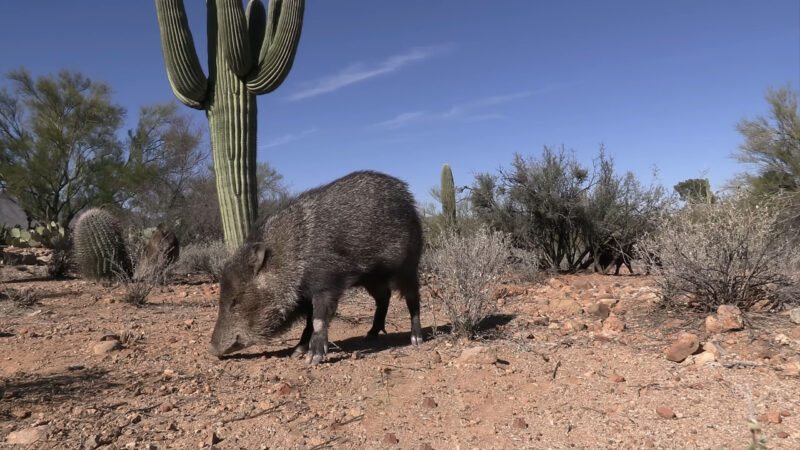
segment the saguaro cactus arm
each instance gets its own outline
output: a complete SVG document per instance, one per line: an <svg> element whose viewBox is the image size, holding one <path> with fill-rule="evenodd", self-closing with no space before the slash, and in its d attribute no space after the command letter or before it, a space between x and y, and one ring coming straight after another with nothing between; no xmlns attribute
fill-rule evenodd
<svg viewBox="0 0 800 450"><path fill-rule="evenodd" d="M172 89L176 97L187 106L197 109L203 109L203 103L206 99L207 85L208 81L202 70L195 48L182 0L156 0L156 4L162 47L168 78Z"/></svg>
<svg viewBox="0 0 800 450"><path fill-rule="evenodd" d="M243 8L240 0L218 0L218 18L219 34L223 48L221 49L229 67L235 74L241 77L245 76L251 70L253 59L250 50L250 42L246 20Z"/></svg>
<svg viewBox="0 0 800 450"><path fill-rule="evenodd" d="M271 0L269 11L266 23L266 29L261 46L257 65L247 79L247 86L253 94L259 95L270 92L278 87L286 77L291 68L296 52L299 41L303 18L304 0ZM261 0L251 0L256 3Z"/></svg>

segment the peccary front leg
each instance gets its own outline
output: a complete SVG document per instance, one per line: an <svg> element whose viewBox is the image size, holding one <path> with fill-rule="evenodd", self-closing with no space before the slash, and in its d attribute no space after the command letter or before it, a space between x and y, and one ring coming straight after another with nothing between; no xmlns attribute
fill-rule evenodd
<svg viewBox="0 0 800 450"><path fill-rule="evenodd" d="M328 350L328 327L330 322L336 311L340 295L339 293L323 292L314 296L313 300L312 321L312 330L306 362L310 364L316 364L323 360Z"/></svg>
<svg viewBox="0 0 800 450"><path fill-rule="evenodd" d="M385 325L385 321L391 297L391 289L387 282L375 282L365 286L369 294L375 299L376 305L376 309L372 328L368 331L367 336L368 339L375 339L382 330L386 334Z"/></svg>
<svg viewBox="0 0 800 450"><path fill-rule="evenodd" d="M292 354L292 358L296 358L304 356L307 352L309 347L309 343L312 336L313 330L313 319L311 311L309 311L306 316L307 318L306 325L302 333L299 344L295 348Z"/></svg>

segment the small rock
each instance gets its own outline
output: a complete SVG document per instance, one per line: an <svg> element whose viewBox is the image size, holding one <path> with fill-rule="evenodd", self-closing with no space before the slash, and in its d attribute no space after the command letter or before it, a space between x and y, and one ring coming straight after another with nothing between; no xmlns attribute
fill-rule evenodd
<svg viewBox="0 0 800 450"><path fill-rule="evenodd" d="M612 373L609 377L609 379L611 382L618 383L624 382L626 381L624 377L618 374L614 373Z"/></svg>
<svg viewBox="0 0 800 450"><path fill-rule="evenodd" d="M791 416L791 412L787 410L783 410L779 412L780 416L785 417L789 417Z"/></svg>
<svg viewBox="0 0 800 450"><path fill-rule="evenodd" d="M106 354L120 349L122 344L117 340L109 340L105 341L102 341L96 344L92 348L93 352L98 355Z"/></svg>
<svg viewBox="0 0 800 450"><path fill-rule="evenodd" d="M430 409L436 408L438 406L434 399L431 397L425 397L422 403L422 407Z"/></svg>
<svg viewBox="0 0 800 450"><path fill-rule="evenodd" d="M800 339L800 326L799 326L797 327L796 327L790 332L790 336L795 339Z"/></svg>
<svg viewBox="0 0 800 450"><path fill-rule="evenodd" d="M552 301L550 305L554 311L567 316L572 315L578 315L582 313L583 309L579 303L574 300L568 299L560 299Z"/></svg>
<svg viewBox="0 0 800 450"><path fill-rule="evenodd" d="M789 316L791 321L795 324L796 324L800 325L800 307L796 307L789 311Z"/></svg>
<svg viewBox="0 0 800 450"><path fill-rule="evenodd" d="M18 420L21 420L25 419L31 415L31 412L28 410L20 408L14 408L11 412L11 416Z"/></svg>
<svg viewBox="0 0 800 450"><path fill-rule="evenodd" d="M432 446L430 444L426 443L422 443L418 448L418 450L434 450Z"/></svg>
<svg viewBox="0 0 800 450"><path fill-rule="evenodd" d="M437 364L441 363L442 362L442 358L440 353L436 351L433 351L430 358L432 363Z"/></svg>
<svg viewBox="0 0 800 450"><path fill-rule="evenodd" d="M684 332L680 334L677 340L672 343L666 352L666 358L671 361L676 362L680 362L686 359L690 355L694 353L699 347L699 340L697 336L693 334Z"/></svg>
<svg viewBox="0 0 800 450"><path fill-rule="evenodd" d="M394 433L386 433L383 438L382 442L387 445L395 445L399 443L399 441Z"/></svg>
<svg viewBox="0 0 800 450"><path fill-rule="evenodd" d="M571 319L566 321L562 324L562 328L567 331L574 332L580 331L586 328L586 324L577 320Z"/></svg>
<svg viewBox="0 0 800 450"><path fill-rule="evenodd" d="M291 394L293 391L293 387L287 383L283 382L281 382L276 384L273 388L274 392L279 396L285 396Z"/></svg>
<svg viewBox="0 0 800 450"><path fill-rule="evenodd" d="M779 412L771 412L759 417L758 421L762 423L767 423L778 424L782 423L782 418Z"/></svg>
<svg viewBox="0 0 800 450"><path fill-rule="evenodd" d="M163 413L166 413L172 411L173 407L171 404L167 403L164 403L159 406L159 411Z"/></svg>
<svg viewBox="0 0 800 450"><path fill-rule="evenodd" d="M516 417L512 422L511 426L515 429L521 429L519 430L525 429L529 426L528 425L522 418Z"/></svg>
<svg viewBox="0 0 800 450"><path fill-rule="evenodd" d="M705 352L699 354L694 357L694 365L704 365L710 362L714 362L717 359L715 354L706 350Z"/></svg>
<svg viewBox="0 0 800 450"><path fill-rule="evenodd" d="M460 364L482 364L486 365L495 363L498 359L495 350L488 347L479 347L481 346L469 348L464 350L461 355L457 358L456 362Z"/></svg>
<svg viewBox="0 0 800 450"><path fill-rule="evenodd" d="M775 343L781 345L789 345L793 342L792 341L789 337L783 334L779 334L774 337L774 339Z"/></svg>
<svg viewBox="0 0 800 450"><path fill-rule="evenodd" d="M781 432L776 433L777 437L783 439L789 438L790 434L784 431L779 431Z"/></svg>
<svg viewBox="0 0 800 450"><path fill-rule="evenodd" d="M215 445L221 441L221 440L217 435L215 431L211 430L208 435L208 436L205 441L205 445L211 446Z"/></svg>
<svg viewBox="0 0 800 450"><path fill-rule="evenodd" d="M718 308L716 317L712 315L707 317L705 322L706 330L710 333L714 333L739 330L743 328L744 324L741 313L738 307L731 305L721 305Z"/></svg>
<svg viewBox="0 0 800 450"><path fill-rule="evenodd" d="M791 363L784 364L780 366L782 371L782 375L790 377L800 377L800 362L793 362Z"/></svg>
<svg viewBox="0 0 800 450"><path fill-rule="evenodd" d="M37 426L39 427L29 428L9 433L6 439L6 443L10 444L25 445L29 445L41 441L45 441L47 437L48 427L46 426Z"/></svg>
<svg viewBox="0 0 800 450"><path fill-rule="evenodd" d="M666 419L671 419L676 417L674 411L670 408L666 406L660 406L656 408L656 412L658 416Z"/></svg>
<svg viewBox="0 0 800 450"><path fill-rule="evenodd" d="M726 353L724 349L719 345L709 341L702 344L702 348L705 352L709 352L713 354L717 358L725 355Z"/></svg>
<svg viewBox="0 0 800 450"><path fill-rule="evenodd" d="M352 360L359 360L361 355L359 351L353 351L350 356Z"/></svg>
<svg viewBox="0 0 800 450"><path fill-rule="evenodd" d="M624 322L617 317L613 316L607 318L603 323L603 330L613 332L620 332L624 330L625 326Z"/></svg>
<svg viewBox="0 0 800 450"><path fill-rule="evenodd" d="M590 304L585 310L586 313L604 319L608 317L610 313L610 308L606 303L602 303L598 302L599 303Z"/></svg>
<svg viewBox="0 0 800 450"><path fill-rule="evenodd" d="M23 328L19 330L19 334L22 335L26 334L30 331L27 328Z"/></svg>
<svg viewBox="0 0 800 450"><path fill-rule="evenodd" d="M322 446L326 441L322 438L318 436L317 436L310 438L308 442L311 446L316 447Z"/></svg>
<svg viewBox="0 0 800 450"><path fill-rule="evenodd" d="M184 325L188 327L191 327L194 323L194 319L187 319L184 321Z"/></svg>
<svg viewBox="0 0 800 450"><path fill-rule="evenodd" d="M89 450L93 450L100 446L100 439L98 435L94 434L88 437L84 443L84 448Z"/></svg>

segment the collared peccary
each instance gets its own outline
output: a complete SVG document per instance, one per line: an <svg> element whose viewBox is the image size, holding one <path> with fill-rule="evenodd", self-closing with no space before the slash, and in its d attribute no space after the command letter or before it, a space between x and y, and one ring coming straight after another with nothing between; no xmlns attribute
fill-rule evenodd
<svg viewBox="0 0 800 450"><path fill-rule="evenodd" d="M372 326L366 337L374 337L383 330L392 289L397 289L404 297L411 316L411 343L422 343L420 317L418 269L423 243L421 227L412 196L404 182L387 175L370 171L356 172L300 195L254 227L246 241L227 262L222 274L218 318L212 335L210 352L218 357L252 345L266 343L269 338L284 331L295 321L305 317L306 325L293 356L307 355L307 361L314 364L323 359L328 348L328 327L344 291L353 286L363 286L376 301L376 310Z"/></svg>
<svg viewBox="0 0 800 450"><path fill-rule="evenodd" d="M594 268L595 272L601 272L605 275L612 263L616 266L615 275L619 275L620 268L624 264L632 275L634 272L631 263L632 256L634 248L634 244L628 244L621 247L613 238L599 248L597 260Z"/></svg>
<svg viewBox="0 0 800 450"><path fill-rule="evenodd" d="M144 260L151 263L155 262L160 264L169 265L178 260L180 252L180 248L178 240L175 234L161 222L153 232L144 250L143 255Z"/></svg>

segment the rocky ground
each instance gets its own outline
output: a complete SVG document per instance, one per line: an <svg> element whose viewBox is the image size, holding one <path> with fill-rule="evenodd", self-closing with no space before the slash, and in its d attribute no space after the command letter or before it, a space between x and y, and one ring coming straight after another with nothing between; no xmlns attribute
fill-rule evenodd
<svg viewBox="0 0 800 450"><path fill-rule="evenodd" d="M409 322L404 302L394 297L387 322L388 335L373 343L362 339L371 324L374 303L363 291L350 291L339 307L339 318L332 324L330 360L313 368L290 357L287 349L296 343L301 331L297 326L269 346L249 349L221 361L206 352L215 317L218 287L201 277L187 277L152 294L147 305L138 307L119 302L121 290L81 280L50 281L44 278L41 267L0 267L0 277L10 289L32 288L42 299L28 308L0 301L0 448L245 448L401 448L405 449L580 448L744 448L751 443L751 424L757 424L768 448L800 449L800 329L787 314L761 313L738 317L738 311L723 310L712 318L659 309L657 292L648 276L559 275L543 284L506 284L496 291L497 310L482 341L457 340L444 333L448 320L424 287L423 324L427 342L417 348L409 347Z"/></svg>

